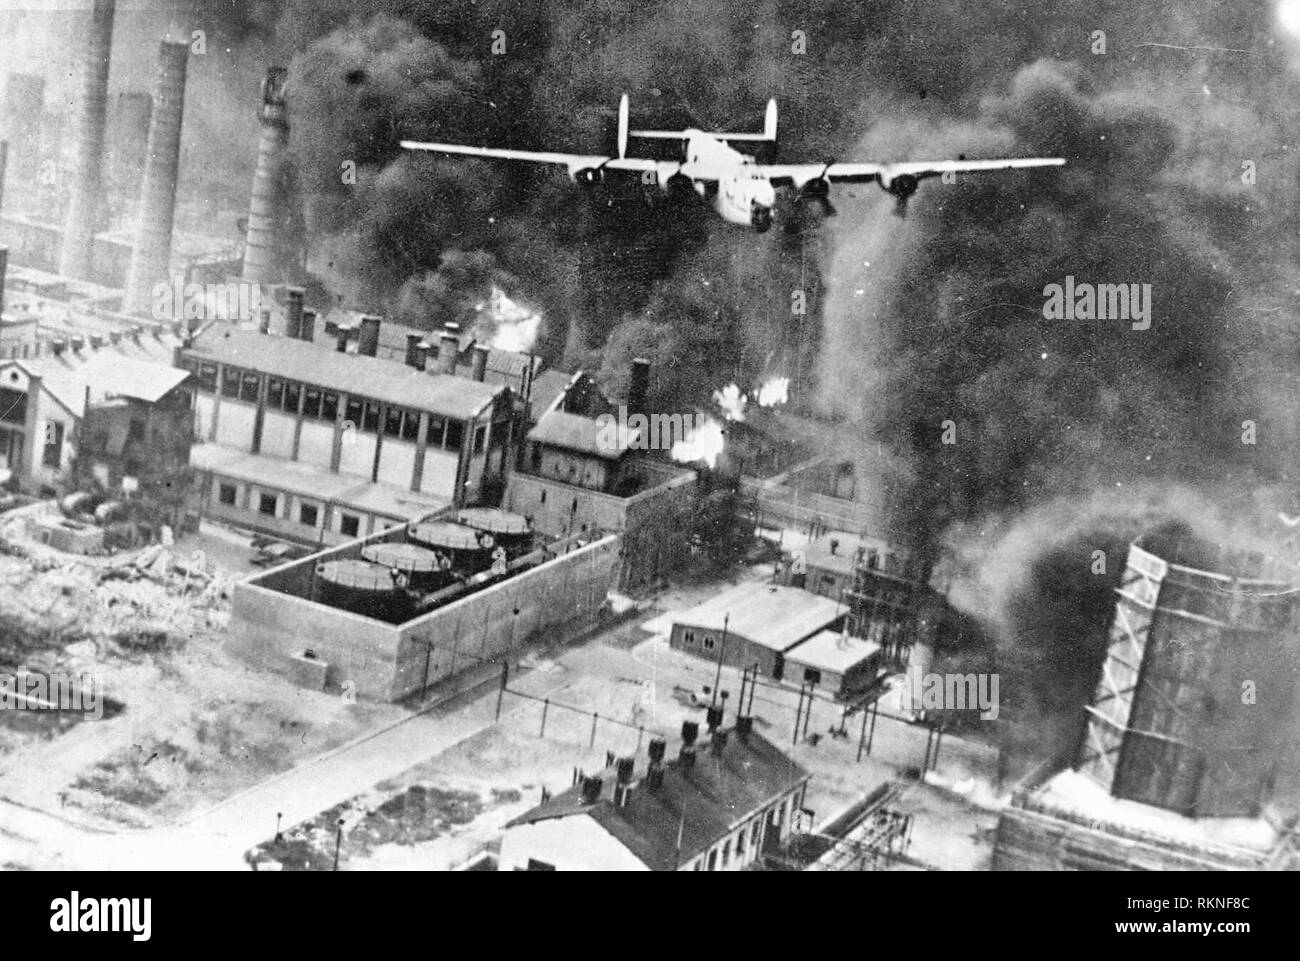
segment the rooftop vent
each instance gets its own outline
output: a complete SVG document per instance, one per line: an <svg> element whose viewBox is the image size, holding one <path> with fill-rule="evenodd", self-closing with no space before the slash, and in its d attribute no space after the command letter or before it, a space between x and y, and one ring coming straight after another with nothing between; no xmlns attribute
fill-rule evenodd
<svg viewBox="0 0 1300 961"><path fill-rule="evenodd" d="M582 803L585 805L592 805L599 801L603 785L601 777L589 776L583 779L582 784L581 793Z"/></svg>
<svg viewBox="0 0 1300 961"><path fill-rule="evenodd" d="M683 722L681 730L681 738L684 746L689 746L694 745L698 737L699 731L698 721L688 720Z"/></svg>

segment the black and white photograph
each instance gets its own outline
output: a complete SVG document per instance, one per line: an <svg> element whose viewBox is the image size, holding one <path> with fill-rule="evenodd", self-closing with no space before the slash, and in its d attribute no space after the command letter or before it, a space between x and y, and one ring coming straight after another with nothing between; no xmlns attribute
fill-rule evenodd
<svg viewBox="0 0 1300 961"><path fill-rule="evenodd" d="M0 5L0 869L40 873L61 892L29 927L149 941L151 900L118 894L112 878L146 872L161 899L174 872L998 872L1161 872L1155 881L1106 881L1093 932L1240 938L1253 928L1245 880L1178 881L1179 873L1300 871L1300 0L11 0ZM263 900L263 885L231 878L220 897Z"/></svg>

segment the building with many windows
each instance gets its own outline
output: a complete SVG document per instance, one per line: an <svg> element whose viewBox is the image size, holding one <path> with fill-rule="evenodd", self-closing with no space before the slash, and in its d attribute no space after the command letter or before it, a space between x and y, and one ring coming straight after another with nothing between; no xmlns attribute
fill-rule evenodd
<svg viewBox="0 0 1300 961"><path fill-rule="evenodd" d="M200 472L199 510L203 515L304 542L333 543L366 534L446 506L477 503L486 489L503 482L518 411L508 387L422 369L393 360L343 352L309 341L221 325L206 330L182 351L181 365L196 378L196 443L190 463Z"/></svg>

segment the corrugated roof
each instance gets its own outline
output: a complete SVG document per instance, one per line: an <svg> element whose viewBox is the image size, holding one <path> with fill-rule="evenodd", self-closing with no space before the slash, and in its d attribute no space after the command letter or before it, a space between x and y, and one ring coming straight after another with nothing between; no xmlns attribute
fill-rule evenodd
<svg viewBox="0 0 1300 961"><path fill-rule="evenodd" d="M641 434L640 429L628 429L626 425L611 420L612 429L606 428L597 419L556 410L543 415L540 421L527 435L527 440L612 460L620 458Z"/></svg>
<svg viewBox="0 0 1300 961"><path fill-rule="evenodd" d="M621 808L614 803L616 768L604 771L601 799L593 804L582 804L581 782L510 822L511 826L555 818L587 815L598 823L652 870L673 870L706 851L740 825L809 778L808 772L759 734L752 732L742 737L732 731L720 753L714 753L708 740L698 743L696 762L684 772L677 754L665 760L663 785L653 790L642 780L635 783L629 801ZM643 778L647 762L639 758L634 778Z"/></svg>
<svg viewBox="0 0 1300 961"><path fill-rule="evenodd" d="M123 396L153 404L181 384L189 375L185 370L100 350L79 357L69 351L60 357L46 355L17 362L41 378L43 386L77 417L84 416L87 391L92 403Z"/></svg>
<svg viewBox="0 0 1300 961"><path fill-rule="evenodd" d="M507 388L460 377L421 372L398 361L341 353L322 345L218 325L199 338L185 354L196 359L219 362L401 406L428 411L463 421L479 411Z"/></svg>
<svg viewBox="0 0 1300 961"><path fill-rule="evenodd" d="M798 588L752 582L737 585L695 607L672 616L672 623L722 632L725 623L728 631L774 651L786 651L797 643L826 628L847 613L847 609L836 601Z"/></svg>

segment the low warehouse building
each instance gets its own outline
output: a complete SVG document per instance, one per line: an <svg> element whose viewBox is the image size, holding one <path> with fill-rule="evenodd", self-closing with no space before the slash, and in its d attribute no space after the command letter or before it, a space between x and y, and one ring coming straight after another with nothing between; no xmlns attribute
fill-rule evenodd
<svg viewBox="0 0 1300 961"><path fill-rule="evenodd" d="M870 687L878 678L884 667L881 646L875 642L828 630L820 632L792 649L786 655L786 679L792 682L809 682L843 700Z"/></svg>
<svg viewBox="0 0 1300 961"><path fill-rule="evenodd" d="M838 627L847 615L846 609L835 601L796 588L762 583L745 583L732 588L697 606L674 617L669 646L677 649L743 669L757 664L763 675L779 680L785 675L787 657L791 649L822 631Z"/></svg>

